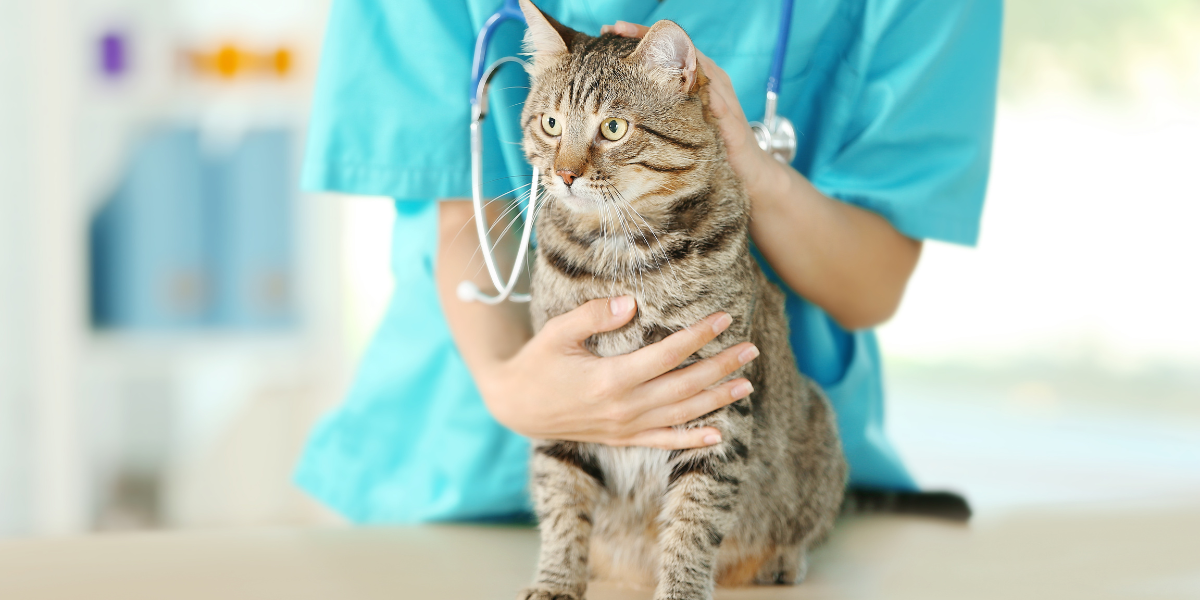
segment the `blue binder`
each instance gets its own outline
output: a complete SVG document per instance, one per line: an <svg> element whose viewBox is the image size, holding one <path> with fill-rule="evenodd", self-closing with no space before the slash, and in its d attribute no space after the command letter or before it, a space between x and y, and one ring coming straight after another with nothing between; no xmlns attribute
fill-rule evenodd
<svg viewBox="0 0 1200 600"><path fill-rule="evenodd" d="M206 216L202 161L196 130L169 128L154 131L132 152L128 169L118 187L95 217L91 227L92 298L93 320L97 325L108 327L169 330L202 326L208 321L213 279L204 227Z"/></svg>
<svg viewBox="0 0 1200 600"><path fill-rule="evenodd" d="M217 277L213 319L219 324L240 329L285 327L295 322L294 226L294 200L296 196L292 171L293 136L287 130L258 130L247 133L231 154L219 158L214 166L211 227L214 267Z"/></svg>
<svg viewBox="0 0 1200 600"><path fill-rule="evenodd" d="M294 240L293 136L286 130L250 131L232 151L218 156L205 156L195 127L175 127L153 130L131 154L128 168L117 190L95 216L90 233L93 321L98 327L149 330L177 330L203 327L242 329L280 328L296 323Z"/></svg>

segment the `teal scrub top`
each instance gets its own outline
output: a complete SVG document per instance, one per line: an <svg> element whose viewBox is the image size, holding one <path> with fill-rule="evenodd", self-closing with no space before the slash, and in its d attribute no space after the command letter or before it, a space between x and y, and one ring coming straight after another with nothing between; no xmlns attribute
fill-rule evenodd
<svg viewBox="0 0 1200 600"><path fill-rule="evenodd" d="M453 341L440 308L434 280L438 228L437 199L469 197L469 72L475 36L500 0L334 0L316 88L303 180L306 189L389 196L397 200L392 256L395 292L385 317L364 355L347 399L315 427L296 472L297 484L355 522L397 522L498 518L528 512L527 471L528 441L499 425L488 413ZM881 214L908 237L973 245L977 237L989 166L1002 12L1000 0L805 0L795 9L778 109L799 131L799 151L792 165L826 195ZM787 308L798 368L823 386L836 410L852 486L912 490L917 487L884 433L881 361L874 332L842 330L825 312L788 290ZM748 118L760 118L779 14L780 2L693 0L542 0L538 6L568 26L596 36L602 24L623 20L648 24L666 18L681 24L700 49L728 71ZM519 69L509 67L494 82L485 142L489 194L499 195L527 180L529 169L520 153L518 115L528 81ZM493 38L491 58L518 53L524 24L510 21Z"/></svg>

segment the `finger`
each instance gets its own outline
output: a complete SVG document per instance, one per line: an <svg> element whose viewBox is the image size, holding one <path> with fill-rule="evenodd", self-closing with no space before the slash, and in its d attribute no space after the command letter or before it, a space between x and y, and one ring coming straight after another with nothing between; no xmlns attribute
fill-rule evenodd
<svg viewBox="0 0 1200 600"><path fill-rule="evenodd" d="M724 119L729 116L731 112L723 94L714 87L710 87L709 102L709 107L713 115L719 119Z"/></svg>
<svg viewBox="0 0 1200 600"><path fill-rule="evenodd" d="M744 113L734 91L731 81L726 73L718 67L709 58L704 67L705 73L714 73L709 89L712 96L718 96L724 105L724 113L728 116L735 116L740 120L745 120Z"/></svg>
<svg viewBox="0 0 1200 600"><path fill-rule="evenodd" d="M719 72L720 73L724 71L709 57L701 52L697 52L697 59L706 74L708 74L710 78L717 77Z"/></svg>
<svg viewBox="0 0 1200 600"><path fill-rule="evenodd" d="M722 439L720 431L715 428L709 427L690 429L679 429L667 427L643 431L630 437L612 441L608 445L623 446L636 446L657 448L668 450L699 448L720 443Z"/></svg>
<svg viewBox="0 0 1200 600"><path fill-rule="evenodd" d="M658 342L642 348L629 354L613 358L620 361L619 367L621 371L629 374L631 381L646 382L675 368L688 357L724 331L732 323L732 318L726 313L714 313L691 327L679 331Z"/></svg>
<svg viewBox="0 0 1200 600"><path fill-rule="evenodd" d="M717 383L758 356L760 351L752 344L747 342L726 349L717 355L697 362L683 369L663 375L645 384L642 391L646 393L640 396L648 405L646 409L653 407L665 407L698 394Z"/></svg>
<svg viewBox="0 0 1200 600"><path fill-rule="evenodd" d="M622 296L614 298L605 298L592 300L571 311L550 319L542 330L547 334L569 345L580 345L589 337L597 333L614 330L628 323L636 312L636 302L632 296Z"/></svg>
<svg viewBox="0 0 1200 600"><path fill-rule="evenodd" d="M713 412L747 396L753 391L753 386L747 379L741 378L724 383L709 390L705 390L685 400L650 410L644 413L629 426L634 429L642 429L668 427L681 425Z"/></svg>
<svg viewBox="0 0 1200 600"><path fill-rule="evenodd" d="M732 86L731 80L727 72L717 65L712 59L701 53L698 53L698 59L704 72L712 79L716 80L717 82Z"/></svg>
<svg viewBox="0 0 1200 600"><path fill-rule="evenodd" d="M601 27L601 34L608 33L612 33L624 37L639 38L643 37L649 31L649 27L643 25L622 21L617 21L612 25L606 25Z"/></svg>

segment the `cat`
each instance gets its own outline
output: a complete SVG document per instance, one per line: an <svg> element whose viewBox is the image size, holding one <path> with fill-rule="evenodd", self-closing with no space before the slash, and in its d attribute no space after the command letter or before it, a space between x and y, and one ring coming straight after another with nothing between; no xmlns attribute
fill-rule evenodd
<svg viewBox="0 0 1200 600"><path fill-rule="evenodd" d="M535 219L538 240L531 284L534 329L592 299L631 294L639 310L629 325L588 338L588 349L600 357L624 354L655 342L720 310L732 315L732 324L681 367L748 340L760 348L761 356L729 377L748 377L755 390L750 396L688 423L686 427L713 426L723 433L715 446L679 451L554 440L535 440L531 462L532 487L542 545L535 584L520 593L521 600L581 600L590 577L656 585L655 599L710 599L714 585L793 583L805 578L808 550L828 534L842 502L847 472L831 406L818 386L798 372L789 340L783 292L768 280L749 249L749 197L728 163L714 117L707 108L707 78L696 64L696 50L687 34L674 22L660 21L640 40L607 35L592 37L570 29L521 0L527 22L526 51L532 55L530 92L521 115L524 152L547 186Z"/></svg>

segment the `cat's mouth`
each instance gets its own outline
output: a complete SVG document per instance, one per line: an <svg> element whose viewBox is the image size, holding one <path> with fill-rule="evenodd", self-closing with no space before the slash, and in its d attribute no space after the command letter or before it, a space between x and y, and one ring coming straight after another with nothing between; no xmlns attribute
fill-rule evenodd
<svg viewBox="0 0 1200 600"><path fill-rule="evenodd" d="M559 201L572 210L583 212L592 212L600 210L604 200L589 187L588 182L577 179L570 187L559 181L552 186L551 192Z"/></svg>

